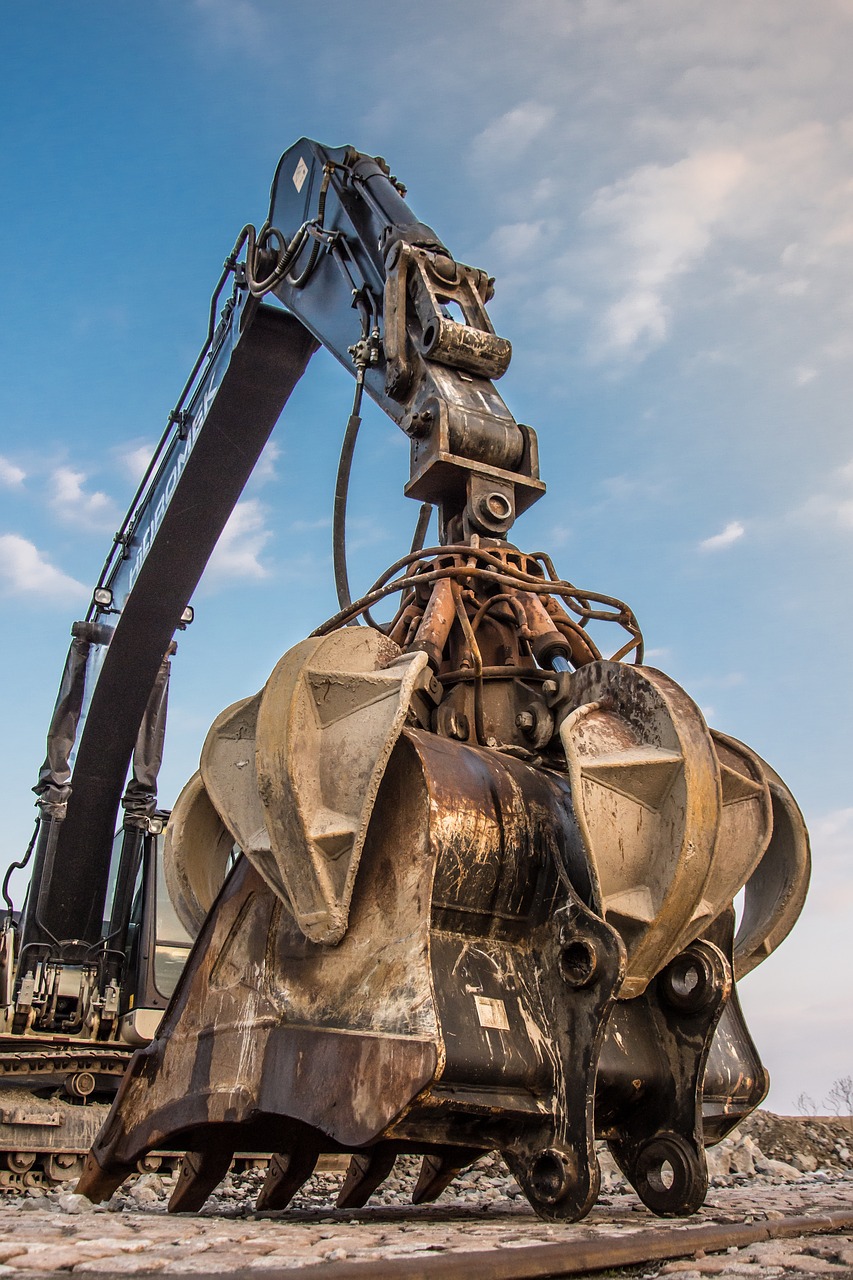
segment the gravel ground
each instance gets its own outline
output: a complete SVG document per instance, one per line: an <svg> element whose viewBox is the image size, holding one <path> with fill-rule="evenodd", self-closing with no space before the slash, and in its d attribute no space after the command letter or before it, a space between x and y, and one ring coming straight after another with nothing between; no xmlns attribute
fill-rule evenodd
<svg viewBox="0 0 853 1280"><path fill-rule="evenodd" d="M50 1193L6 1197L0 1222L0 1275L181 1273L228 1274L238 1270L296 1270L321 1264L511 1249L601 1235L620 1235L662 1225L638 1200L604 1152L602 1197L592 1214L580 1224L550 1225L538 1221L497 1157L486 1157L449 1187L435 1205L415 1208L408 1201L419 1161L401 1157L390 1178L362 1211L336 1211L333 1203L344 1174L337 1172L316 1173L286 1212L257 1216L252 1205L264 1175L256 1170L226 1181L199 1214L175 1216L165 1213L171 1183L152 1175L140 1177L104 1206L93 1206L66 1186ZM838 1122L789 1120L760 1113L710 1155L712 1183L705 1207L690 1223L773 1220L786 1215L853 1210L853 1134ZM765 1242L705 1257L646 1266L622 1274L647 1278L673 1274L687 1280L703 1276L853 1276L853 1237L849 1234Z"/></svg>

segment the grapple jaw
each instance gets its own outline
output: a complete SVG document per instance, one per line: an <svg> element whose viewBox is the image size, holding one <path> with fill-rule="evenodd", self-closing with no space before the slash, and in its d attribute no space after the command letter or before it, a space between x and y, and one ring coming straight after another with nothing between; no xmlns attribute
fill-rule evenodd
<svg viewBox="0 0 853 1280"><path fill-rule="evenodd" d="M263 692L220 715L170 822L167 870L177 910L199 937L154 1042L135 1056L78 1187L92 1199L105 1199L151 1149L188 1151L170 1209L197 1209L225 1172L235 1150L274 1153L258 1207L284 1208L326 1152L351 1153L339 1206L358 1208L387 1176L398 1153L422 1155L414 1202L434 1200L458 1172L487 1151L499 1151L537 1212L545 1218L580 1219L596 1200L600 1180L593 1142L602 1137L648 1207L662 1215L694 1212L708 1188L704 1145L720 1139L766 1093L767 1079L740 1013L732 975L748 969L791 928L804 895L809 853L802 821L784 784L743 744L710 732L694 702L662 672L602 659L573 640L577 671L556 678L537 666L532 652L556 616L529 600L530 562L515 605L476 578L466 594L456 590L461 570L427 577L420 612L402 609L392 638L368 628L345 628L305 642L283 658ZM233 841L243 851L211 908L211 890ZM735 938L733 898L745 885L745 915Z"/></svg>
<svg viewBox="0 0 853 1280"><path fill-rule="evenodd" d="M419 1194L425 1199L435 1190L454 1154L500 1148L535 1196L542 1151L565 1167L558 1190L548 1190L542 1206L571 1217L587 1212L597 1193L591 1106L598 1052L625 961L619 936L578 898L566 874L566 784L513 759L406 728L394 749L376 799L346 933L334 948L311 943L248 859L240 859L203 927L175 996L154 1042L137 1054L80 1184L94 1198L110 1193L146 1150L185 1144L204 1171L237 1150L275 1150L311 1174L303 1151L352 1151L363 1166L368 1152L420 1150L432 1164Z"/></svg>

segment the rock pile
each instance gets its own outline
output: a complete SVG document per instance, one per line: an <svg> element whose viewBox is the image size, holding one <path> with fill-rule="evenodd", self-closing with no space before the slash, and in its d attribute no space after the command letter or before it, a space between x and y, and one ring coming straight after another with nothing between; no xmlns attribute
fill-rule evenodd
<svg viewBox="0 0 853 1280"><path fill-rule="evenodd" d="M853 1171L853 1122L839 1119L782 1117L766 1111L757 1111L717 1147L707 1150L708 1164L712 1185L726 1186L741 1185L745 1179L756 1177L779 1182L796 1181L811 1174L820 1181Z"/></svg>

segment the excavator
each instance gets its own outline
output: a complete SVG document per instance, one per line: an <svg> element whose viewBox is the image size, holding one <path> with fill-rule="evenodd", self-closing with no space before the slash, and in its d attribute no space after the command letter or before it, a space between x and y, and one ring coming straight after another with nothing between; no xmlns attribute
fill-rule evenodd
<svg viewBox="0 0 853 1280"><path fill-rule="evenodd" d="M665 673L643 663L643 633L627 604L561 578L548 554L526 552L508 539L516 519L543 495L535 430L515 420L495 387L512 355L487 315L494 279L456 260L434 230L417 220L383 158L301 139L281 156L265 222L241 230L212 295L207 337L73 635L37 783L38 823L24 860L31 875L24 909L15 911L4 883L0 1136L8 1180L79 1174L78 1191L99 1202L134 1173L181 1157L169 1209L197 1211L237 1159L266 1161L259 1210L285 1209L325 1156L348 1159L337 1205L362 1207L403 1154L421 1159L412 1201L429 1203L485 1153L499 1153L537 1214L547 1219L582 1219L600 1192L597 1143L604 1142L643 1202L660 1216L694 1213L708 1190L706 1153L765 1097L769 1079L742 1016L736 984L784 940L802 908L809 876L808 834L790 790L755 751L707 724L695 702ZM196 769L170 811L158 808L157 782L175 637L192 622L192 592L291 392L321 345L354 376L354 401L344 436L334 498L333 555L339 610L280 659L263 688L222 711L209 730ZM365 391L410 438L408 495L420 504L412 545L361 598L351 598L346 555L346 495ZM432 513L437 512L438 544L424 546Z"/></svg>

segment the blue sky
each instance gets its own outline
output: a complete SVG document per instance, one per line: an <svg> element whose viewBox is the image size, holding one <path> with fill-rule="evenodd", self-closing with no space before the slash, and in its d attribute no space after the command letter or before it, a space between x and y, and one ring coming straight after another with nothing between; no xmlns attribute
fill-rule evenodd
<svg viewBox="0 0 853 1280"><path fill-rule="evenodd" d="M853 12L846 0L805 7L794 1L543 0L416 4L378 0L307 7L280 0L150 0L145 4L45 0L7 14L0 58L0 224L5 245L0 398L0 595L8 651L1 748L5 862L20 854L32 827L31 797L73 618L80 617L119 519L204 335L208 297L239 227L262 220L277 156L302 134L384 155L409 188L409 202L461 259L498 277L492 318L515 352L500 389L516 417L536 427L548 494L514 529L519 546L550 551L566 578L632 603L655 662L687 688L713 725L750 743L788 780L811 826L815 867L811 897L794 935L740 990L755 1038L774 1079L771 1106L790 1111L803 1090L820 1102L835 1078L853 1071L853 784L851 780L850 565L853 548L853 443L849 426L853 345ZM260 687L281 653L334 610L328 529L334 469L352 392L348 376L321 352L296 392L195 596L197 622L179 641L161 798L169 804L194 768L207 726L224 705ZM405 438L375 411L367 415L353 480L351 581L364 587L408 545L417 509L401 496L408 460Z"/></svg>

